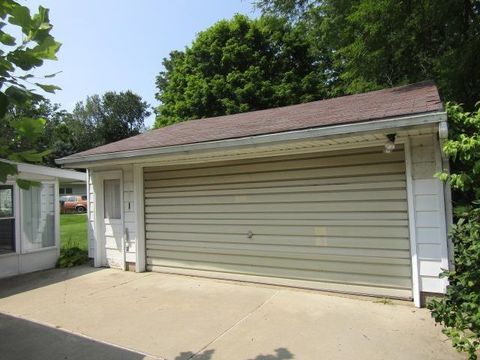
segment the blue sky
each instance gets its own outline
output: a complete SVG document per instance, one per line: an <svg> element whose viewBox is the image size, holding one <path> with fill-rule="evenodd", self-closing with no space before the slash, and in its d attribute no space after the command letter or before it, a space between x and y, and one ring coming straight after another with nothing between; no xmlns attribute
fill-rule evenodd
<svg viewBox="0 0 480 360"><path fill-rule="evenodd" d="M53 102L60 103L66 110L72 110L76 102L83 100L89 95L100 94L110 90L118 91L133 90L152 106L158 105L155 99L155 77L162 68L161 61L174 49L180 50L191 43L197 33L205 29L219 20L232 17L236 13L246 14L252 17L256 16L250 0L139 0L135 1L115 0L35 0L36 1L21 1L31 9L36 9L40 4L50 9L50 18L54 28L51 33L63 44L58 54L59 61L47 62L40 69L39 73L46 74L63 71L50 82L63 88L57 94L48 96ZM148 127L153 124L153 115L145 122Z"/></svg>

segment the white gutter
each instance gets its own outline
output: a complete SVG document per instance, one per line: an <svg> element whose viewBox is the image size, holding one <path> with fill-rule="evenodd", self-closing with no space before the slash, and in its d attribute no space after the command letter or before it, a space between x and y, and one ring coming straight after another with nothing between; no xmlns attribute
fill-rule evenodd
<svg viewBox="0 0 480 360"><path fill-rule="evenodd" d="M66 164L70 165L83 164L99 161L143 157L171 154L185 154L196 153L201 151L216 150L246 147L253 147L265 144L270 144L278 142L287 142L300 140L321 138L356 133L363 133L388 129L394 131L397 129L447 121L447 116L445 112L436 112L424 114L370 121L360 123L329 126L262 135L258 135L232 139L218 140L199 143L133 150L78 156L74 155L56 160L57 164Z"/></svg>

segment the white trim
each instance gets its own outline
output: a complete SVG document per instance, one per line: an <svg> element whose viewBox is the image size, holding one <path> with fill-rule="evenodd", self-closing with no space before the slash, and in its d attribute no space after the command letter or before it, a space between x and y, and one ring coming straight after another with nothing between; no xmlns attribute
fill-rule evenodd
<svg viewBox="0 0 480 360"><path fill-rule="evenodd" d="M47 176L56 178L60 178L68 180L72 180L84 182L86 181L86 174L78 171L63 169L49 167L45 166L29 164L25 163L18 163L2 159L1 160L2 162L6 162L17 166L18 175L13 177L20 177L23 175L20 173L26 173Z"/></svg>
<svg viewBox="0 0 480 360"><path fill-rule="evenodd" d="M404 144L407 191L408 215L411 258L412 278L412 291L415 307L421 307L420 286L419 268L417 252L416 237L415 205L414 200L414 193L412 171L411 146L409 137L407 138Z"/></svg>
<svg viewBox="0 0 480 360"><path fill-rule="evenodd" d="M133 169L134 193L134 199L136 220L136 231L137 235L136 244L136 272L142 272L146 271L146 253L145 232L144 199L144 177L143 166L134 164Z"/></svg>
<svg viewBox="0 0 480 360"><path fill-rule="evenodd" d="M54 225L55 247L57 247L57 256L61 255L60 254L61 243L60 234L60 203L59 186L59 182L58 177L55 182L54 189L54 220L55 224Z"/></svg>
<svg viewBox="0 0 480 360"><path fill-rule="evenodd" d="M442 269L449 270L449 259L447 242L448 240L448 232L447 217L445 193L444 185L442 182L441 190L438 195L440 199L439 205L441 214L440 219L441 238L440 240L441 244L442 260ZM438 172L442 171L442 156L440 148L440 144L436 135L433 135L433 140L435 156L436 167L436 171ZM447 282L444 280L445 287L442 291L446 292L446 286Z"/></svg>
<svg viewBox="0 0 480 360"><path fill-rule="evenodd" d="M442 182L443 195L444 201L445 217L446 235L446 239L448 259L448 265L449 269L454 269L454 250L452 241L449 235L450 230L453 223L453 206L452 199L451 186L449 182ZM440 138L440 131L439 133L438 146L435 151L440 153L440 160L439 165L437 163L437 169L438 167L441 169L436 171L442 171L450 174L450 164L448 156L444 153L443 148L444 144L448 138L448 125L445 121L445 126L447 130L444 138Z"/></svg>
<svg viewBox="0 0 480 360"><path fill-rule="evenodd" d="M49 251L59 248L55 245L53 246L51 246L42 248L27 250L23 251L22 254L29 254L41 252L45 251Z"/></svg>
<svg viewBox="0 0 480 360"><path fill-rule="evenodd" d="M21 225L22 221L21 212L21 203L20 188L16 185L14 185L14 204L15 208L14 210L16 219L15 220L15 238L16 236L15 242L16 240L15 247L15 253L20 254L22 253L22 230Z"/></svg>
<svg viewBox="0 0 480 360"><path fill-rule="evenodd" d="M91 209L90 192L91 188L90 183L90 170L86 168L86 189L87 195L86 193L87 199L87 243L88 249L87 247L89 257L94 257L95 249L95 241L93 241L93 252L92 254L91 247L91 239L96 235L92 232L91 225L90 221L95 221L95 217L94 215L92 220L91 215L91 214L93 210Z"/></svg>
<svg viewBox="0 0 480 360"><path fill-rule="evenodd" d="M369 121L358 123L337 125L317 128L313 128L262 135L250 136L232 139L209 141L198 143L134 150L123 151L89 155L75 155L55 160L59 164L85 164L96 161L131 158L169 154L188 153L215 149L216 150L231 148L258 146L258 145L318 138L350 134L355 133L356 134L389 129L396 131L401 128L441 122L446 120L446 112L431 113L378 120Z"/></svg>

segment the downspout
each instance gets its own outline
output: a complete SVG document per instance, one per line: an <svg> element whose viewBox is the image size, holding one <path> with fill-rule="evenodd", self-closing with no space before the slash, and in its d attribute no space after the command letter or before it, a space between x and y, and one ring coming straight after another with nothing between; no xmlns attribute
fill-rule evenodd
<svg viewBox="0 0 480 360"><path fill-rule="evenodd" d="M452 200L451 187L449 182L442 182L443 184L444 199L445 203L446 217L445 221L447 234L447 248L448 252L449 268L453 270L454 264L454 252L453 245L449 236L448 235L453 224L453 211ZM448 125L446 121L441 121L438 126L438 132L440 151L441 155L442 169L445 172L449 174L450 172L450 164L448 156L444 153L443 148L445 143L448 139Z"/></svg>

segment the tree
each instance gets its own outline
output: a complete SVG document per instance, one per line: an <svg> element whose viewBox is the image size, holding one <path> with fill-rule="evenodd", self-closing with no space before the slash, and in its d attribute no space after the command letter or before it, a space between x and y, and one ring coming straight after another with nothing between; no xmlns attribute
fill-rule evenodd
<svg viewBox="0 0 480 360"><path fill-rule="evenodd" d="M23 104L10 106L5 117L5 121L0 124L0 130L5 146L13 153L20 153L28 151L33 151L44 156L37 162L50 166L56 166L54 160L56 158L69 155L76 151L71 144L70 132L65 123L67 117L71 116L67 111L60 109L60 104L52 104L48 99L41 98L30 100ZM12 125L24 118L33 119L42 123L42 127L38 129L38 133L33 137L24 137L15 139L13 142L8 140L14 138L15 129Z"/></svg>
<svg viewBox="0 0 480 360"><path fill-rule="evenodd" d="M37 13L31 16L29 9L12 0L2 0L0 4L0 41L3 46L0 55L0 127L3 129L8 127L11 131L0 139L0 159L5 159L16 161L38 162L47 153L39 153L27 146L40 136L43 130L44 120L32 118L27 116L15 117L10 117L7 110L13 106L22 106L43 97L34 91L40 89L47 92L53 92L60 88L56 86L35 82L34 76L29 71L42 65L45 60L56 60L56 54L61 45L49 34L52 27L49 21L48 10L40 6ZM10 162L0 160L0 183L6 181L8 175L17 175L17 167ZM20 30L22 38L19 42L8 30L14 33L16 29ZM28 182L17 180L18 186L29 187ZM20 143L22 148L15 149ZM48 78L56 74L44 76Z"/></svg>
<svg viewBox="0 0 480 360"><path fill-rule="evenodd" d="M82 151L94 147L106 144L136 135L144 130L144 119L150 115L149 109L149 105L141 99L141 97L130 91L117 93L115 92L106 92L103 96L95 95L87 97L86 101L77 103L71 116L64 119L65 123L70 131L72 144L77 151Z"/></svg>
<svg viewBox="0 0 480 360"><path fill-rule="evenodd" d="M310 101L327 97L329 91L328 74L323 71L325 67L315 53L311 41L306 37L307 32L303 24L293 25L284 19L268 17L252 20L237 14L233 19L221 21L199 34L192 44L183 51L174 51L163 62L165 70L158 75L156 82L158 92L156 96L161 103L156 110L156 127L162 126L189 119L208 117L261 109Z"/></svg>
<svg viewBox="0 0 480 360"><path fill-rule="evenodd" d="M453 0L424 0L420 1L376 0L259 0L255 3L266 14L273 14L277 16L287 16L291 22L307 22L309 31L322 46L331 50L334 58L332 72L338 75L338 93L353 93L410 83L433 78L439 86L441 92L446 100L463 103L467 109L472 110L480 90L480 2L467 0L463 1Z"/></svg>

